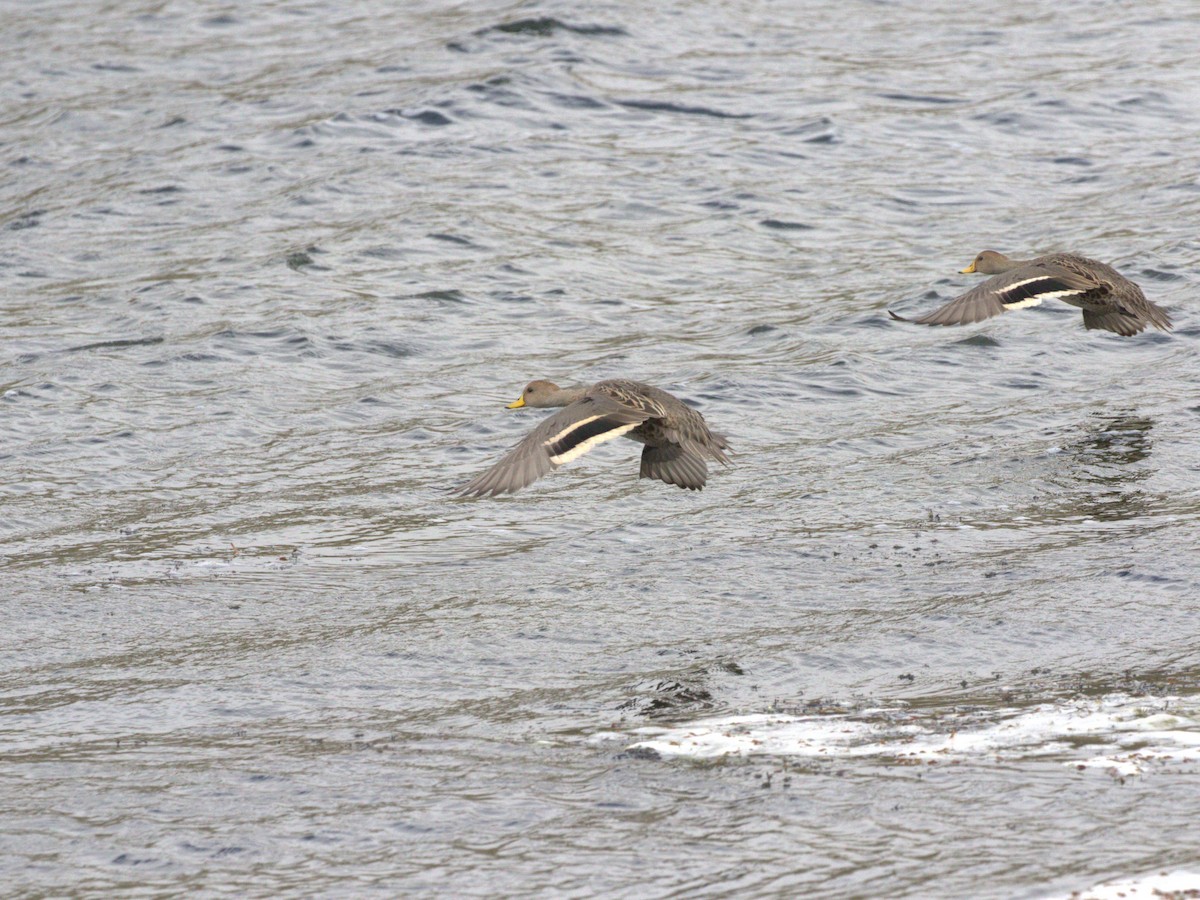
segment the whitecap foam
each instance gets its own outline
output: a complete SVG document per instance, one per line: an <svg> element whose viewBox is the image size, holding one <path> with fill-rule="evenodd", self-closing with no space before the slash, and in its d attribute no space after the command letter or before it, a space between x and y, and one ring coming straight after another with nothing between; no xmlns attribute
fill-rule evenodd
<svg viewBox="0 0 1200 900"><path fill-rule="evenodd" d="M1142 897L1148 900L1166 900L1166 898L1200 896L1200 873L1181 870L1173 872L1160 872L1133 878L1107 882L1084 890L1043 898L1043 900L1137 900Z"/></svg>
<svg viewBox="0 0 1200 900"><path fill-rule="evenodd" d="M653 751L661 756L706 759L765 755L820 758L871 758L912 764L974 760L1058 757L1063 764L1081 769L1101 768L1115 775L1140 775L1152 765L1200 765L1200 706L1195 699L1134 697L1117 694L1100 698L1051 703L1020 709L921 712L912 710L878 709L845 714L793 715L768 713L702 720L673 728L640 728L625 737L642 737L628 746L630 750Z"/></svg>

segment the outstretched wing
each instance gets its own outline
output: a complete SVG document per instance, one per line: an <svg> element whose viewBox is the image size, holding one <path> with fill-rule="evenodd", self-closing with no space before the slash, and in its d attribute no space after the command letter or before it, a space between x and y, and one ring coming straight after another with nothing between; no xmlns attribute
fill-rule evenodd
<svg viewBox="0 0 1200 900"><path fill-rule="evenodd" d="M655 479L690 490L702 490L707 481L707 464L705 459L701 456L689 451L679 444L672 443L656 446L647 445L643 450L639 477Z"/></svg>
<svg viewBox="0 0 1200 900"><path fill-rule="evenodd" d="M583 455L599 444L620 436L636 427L649 417L646 411L632 408L606 397L588 396L567 406L541 423L496 464L458 490L463 495L485 496L517 491L562 465Z"/></svg>
<svg viewBox="0 0 1200 900"><path fill-rule="evenodd" d="M920 324L949 326L979 322L1007 311L1038 305L1048 299L1072 299L1098 287L1095 281L1056 265L1035 264L998 275L958 297L936 310L919 318L905 318L889 310L892 319Z"/></svg>
<svg viewBox="0 0 1200 900"><path fill-rule="evenodd" d="M1104 310L1093 310L1083 309L1083 319L1085 328L1089 330L1096 329L1103 329L1124 336L1133 336L1143 331L1152 320L1129 313L1120 309Z"/></svg>

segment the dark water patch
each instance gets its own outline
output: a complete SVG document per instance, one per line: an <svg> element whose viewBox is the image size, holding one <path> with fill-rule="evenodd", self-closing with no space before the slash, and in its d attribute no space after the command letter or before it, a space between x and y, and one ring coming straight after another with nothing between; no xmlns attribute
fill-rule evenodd
<svg viewBox="0 0 1200 900"><path fill-rule="evenodd" d="M113 206L98 206L90 209L89 212L97 216L127 218L131 215L129 212Z"/></svg>
<svg viewBox="0 0 1200 900"><path fill-rule="evenodd" d="M768 324L762 324L751 327L746 333L751 336L756 336L773 332L779 330L776 326Z"/></svg>
<svg viewBox="0 0 1200 900"><path fill-rule="evenodd" d="M833 139L834 122L826 114L799 124L785 128L780 133L788 137L797 137L804 138L806 142L813 143L821 142L826 143Z"/></svg>
<svg viewBox="0 0 1200 900"><path fill-rule="evenodd" d="M574 25L553 17L542 16L520 19L489 27L476 32L476 36L482 36L492 32L515 35L528 35L542 37L550 36L557 32L564 32L587 36L605 36L620 37L627 36L626 30L618 26L590 25Z"/></svg>
<svg viewBox="0 0 1200 900"><path fill-rule="evenodd" d="M227 329L217 332L214 337L220 339L240 339L247 338L272 340L287 337L293 333L290 329L281 327L272 329L253 331L243 331L231 329Z"/></svg>
<svg viewBox="0 0 1200 900"><path fill-rule="evenodd" d="M583 64L589 61L586 57L580 55L574 52L560 48L553 51L551 55L554 62L561 65L568 65Z"/></svg>
<svg viewBox="0 0 1200 900"><path fill-rule="evenodd" d="M1084 157L1064 156L1062 157L1056 157L1052 160L1055 164L1085 167L1089 167L1095 164L1092 161Z"/></svg>
<svg viewBox="0 0 1200 900"><path fill-rule="evenodd" d="M388 115L415 122L432 127L443 127L455 124L452 119L436 110L428 109L418 111L390 109L385 111Z"/></svg>
<svg viewBox="0 0 1200 900"><path fill-rule="evenodd" d="M849 320L855 328L886 329L896 325L911 324L902 321L898 321L890 316L888 310L872 312Z"/></svg>
<svg viewBox="0 0 1200 900"><path fill-rule="evenodd" d="M41 224L41 217L45 215L45 211L39 209L20 214L7 225L8 230L17 231L36 227Z"/></svg>
<svg viewBox="0 0 1200 900"><path fill-rule="evenodd" d="M64 350L63 353L72 353L98 349L112 349L139 346L149 346L162 344L165 339L159 336L136 339L119 339L95 342L71 347Z"/></svg>
<svg viewBox="0 0 1200 900"><path fill-rule="evenodd" d="M1140 334L1133 338L1128 338L1124 340L1136 341L1142 344L1152 344L1165 345L1173 342L1178 337L1200 335L1200 329L1192 328L1182 328L1176 327L1171 333L1154 330L1149 330ZM1117 337L1115 334L1110 337Z"/></svg>
<svg viewBox="0 0 1200 900"><path fill-rule="evenodd" d="M302 268L313 264L313 259L307 252L297 251L289 254L286 258L286 264L288 268L299 271Z"/></svg>
<svg viewBox="0 0 1200 900"><path fill-rule="evenodd" d="M976 334L954 341L954 344L959 346L986 347L992 348L1001 346L1001 342L991 336L984 334Z"/></svg>
<svg viewBox="0 0 1200 900"><path fill-rule="evenodd" d="M813 230L814 226L809 225L802 223L769 218L760 221L760 225L767 228L775 230L787 230L792 231L809 230Z"/></svg>
<svg viewBox="0 0 1200 900"><path fill-rule="evenodd" d="M470 85L467 89L473 93L481 95L486 102L506 108L529 110L534 110L535 106L527 97L515 90L499 84L489 82Z"/></svg>
<svg viewBox="0 0 1200 900"><path fill-rule="evenodd" d="M242 358L253 357L268 354L276 357L291 358L297 357L310 358L320 355L312 339L292 328L278 328L260 331L246 331L226 329L213 335L212 341L230 353Z"/></svg>
<svg viewBox="0 0 1200 900"><path fill-rule="evenodd" d="M121 73L136 73L142 71L140 68L126 64L112 63L93 63L91 67L94 71Z"/></svg>
<svg viewBox="0 0 1200 900"><path fill-rule="evenodd" d="M470 302L462 291L455 289L446 289L444 290L433 290L410 295L414 299L424 299L436 301L440 303L465 304Z"/></svg>
<svg viewBox="0 0 1200 900"><path fill-rule="evenodd" d="M1192 584L1186 579L1172 577L1151 573L1140 572L1128 568L1106 573L1133 583L1141 583L1149 585L1176 585L1186 589Z"/></svg>
<svg viewBox="0 0 1200 900"><path fill-rule="evenodd" d="M142 195L157 195L181 193L185 190L177 185L172 184L170 185L164 185L159 187L142 189L136 192Z"/></svg>
<svg viewBox="0 0 1200 900"><path fill-rule="evenodd" d="M344 341L331 342L332 349L343 352L364 352L397 359L412 356L414 352L411 347L396 342L379 339L372 340Z"/></svg>
<svg viewBox="0 0 1200 900"><path fill-rule="evenodd" d="M840 387L828 385L813 381L806 381L805 384L806 389L813 393L838 398L855 397L863 395L863 390L857 387Z"/></svg>
<svg viewBox="0 0 1200 900"><path fill-rule="evenodd" d="M963 191L934 187L913 187L906 189L905 194L912 198L912 202L918 204L932 202L937 202L941 206L971 204L975 201ZM897 199L908 199L907 197L902 198L897 194Z"/></svg>
<svg viewBox="0 0 1200 900"><path fill-rule="evenodd" d="M404 249L388 246L377 246L364 249L360 252L362 256L373 259L394 260L398 260L404 257L405 253Z"/></svg>
<svg viewBox="0 0 1200 900"><path fill-rule="evenodd" d="M729 113L707 107L686 105L665 101L631 100L617 101L618 105L633 109L654 112L664 112L676 114L705 116L723 119L748 119L753 118L752 114Z"/></svg>
<svg viewBox="0 0 1200 900"><path fill-rule="evenodd" d="M427 233L427 237L440 241L466 247L478 249L478 245L466 238L459 236L446 233Z"/></svg>
<svg viewBox="0 0 1200 900"><path fill-rule="evenodd" d="M585 95L557 93L547 94L555 104L570 109L602 109L607 108L606 104Z"/></svg>
<svg viewBox="0 0 1200 900"><path fill-rule="evenodd" d="M1119 100L1116 104L1121 107L1141 107L1146 106L1167 107L1173 106L1170 96L1162 92L1156 91L1147 91L1147 92Z"/></svg>
<svg viewBox="0 0 1200 900"><path fill-rule="evenodd" d="M613 759L619 761L627 761L625 760L656 762L662 761L662 756L654 749L650 747L638 746L633 746L614 755Z"/></svg>
<svg viewBox="0 0 1200 900"><path fill-rule="evenodd" d="M1154 268L1142 268L1139 273L1142 278L1155 281L1172 282L1185 280L1185 276L1177 272L1172 272Z"/></svg>
<svg viewBox="0 0 1200 900"><path fill-rule="evenodd" d="M111 864L121 866L163 865L166 861L157 857L145 857L137 856L126 853L122 853L111 859Z"/></svg>
<svg viewBox="0 0 1200 900"><path fill-rule="evenodd" d="M966 103L964 99L935 95L912 94L897 92L886 92L876 95L884 99L894 100L902 102L938 105L949 105Z"/></svg>
<svg viewBox="0 0 1200 900"><path fill-rule="evenodd" d="M1009 133L1027 132L1033 133L1040 127L1039 121L1025 114L1005 111L1001 112L986 112L974 115L970 119L999 127Z"/></svg>

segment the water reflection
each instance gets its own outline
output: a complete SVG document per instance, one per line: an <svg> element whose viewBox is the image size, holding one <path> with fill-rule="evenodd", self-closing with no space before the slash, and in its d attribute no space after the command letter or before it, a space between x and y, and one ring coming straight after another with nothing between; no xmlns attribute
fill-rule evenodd
<svg viewBox="0 0 1200 900"><path fill-rule="evenodd" d="M1153 418L1131 412L1115 414L1096 414L1079 426L1079 435L1063 447L1062 456L1071 463L1071 480L1077 484L1097 486L1103 490L1089 490L1074 495L1067 501L1071 515L1103 521L1120 521L1151 514L1158 498L1134 487L1153 471L1148 467L1136 465L1150 458L1152 446L1150 432L1154 426Z"/></svg>
<svg viewBox="0 0 1200 900"><path fill-rule="evenodd" d="M1089 520L1112 521L1128 520L1161 511L1163 495L1142 490L1142 485L1157 469L1148 463L1154 446L1150 434L1155 425L1154 418L1132 411L1094 413L1079 423L1026 438L1032 443L1036 440L1040 447L1029 446L1024 453L1019 448L1002 475L1006 484L1022 484L1028 492L1024 503L989 511L1000 515L972 524L1004 528L1017 525L1023 529L1032 524L1054 525Z"/></svg>
<svg viewBox="0 0 1200 900"><path fill-rule="evenodd" d="M1081 465L1081 479L1095 483L1116 485L1144 479L1150 470L1144 468L1130 468L1131 464L1141 462L1149 457L1153 445L1149 435L1155 424L1151 417L1132 413L1095 415L1080 426L1081 435L1064 447L1064 452Z"/></svg>

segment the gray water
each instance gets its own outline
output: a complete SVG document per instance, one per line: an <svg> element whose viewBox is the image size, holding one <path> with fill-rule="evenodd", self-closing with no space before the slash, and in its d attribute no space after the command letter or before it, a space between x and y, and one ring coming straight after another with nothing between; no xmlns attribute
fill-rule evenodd
<svg viewBox="0 0 1200 900"><path fill-rule="evenodd" d="M916 767L881 758L674 760L598 737L734 713L898 711L928 719L1123 694L1200 709L1200 327L1193 306L1200 249L1200 8L1187 0L971 6L940 0L789 5L736 2L133 2L5 4L0 33L0 668L0 881L12 895L177 893L708 896L1038 896L1148 871L1200 865L1200 765L1176 761L1127 778L1033 754ZM511 498L458 500L449 491L492 463L542 416L502 409L535 376L571 383L623 376L656 383L695 404L738 454L699 495L637 478L637 446L616 440ZM985 247L1022 255L1074 249L1115 264L1176 318L1176 331L1128 338L1083 330L1078 310L1050 305L955 330L892 323L885 311L924 312L977 282L956 272Z"/></svg>

